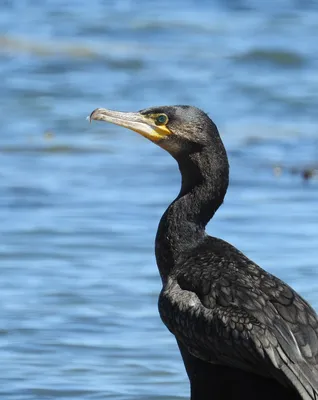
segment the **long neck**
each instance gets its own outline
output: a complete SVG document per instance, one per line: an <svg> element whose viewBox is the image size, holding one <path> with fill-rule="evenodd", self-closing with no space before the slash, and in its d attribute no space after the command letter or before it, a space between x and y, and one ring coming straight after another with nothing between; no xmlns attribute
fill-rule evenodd
<svg viewBox="0 0 318 400"><path fill-rule="evenodd" d="M221 140L212 147L203 148L201 152L191 154L177 159L182 177L182 184L180 192L178 196L171 204L163 215L159 224L156 240L156 255L158 267L163 281L164 282L177 261L188 252L192 250L202 242L206 236L205 227L216 211L222 203L228 186L229 172L228 162L225 150Z"/></svg>

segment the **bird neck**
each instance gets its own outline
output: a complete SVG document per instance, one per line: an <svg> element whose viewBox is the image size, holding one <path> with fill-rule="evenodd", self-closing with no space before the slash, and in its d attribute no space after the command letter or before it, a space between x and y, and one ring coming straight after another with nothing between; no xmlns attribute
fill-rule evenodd
<svg viewBox="0 0 318 400"><path fill-rule="evenodd" d="M182 260L187 254L195 249L204 239L206 235L205 228L207 224L222 203L227 190L229 177L229 166L225 150L221 141L216 148L206 148L202 151L185 156L177 159L182 178L182 183L180 192L178 196L171 204L163 215L159 224L156 240L156 257L158 266L163 282L165 282L170 272L178 261Z"/></svg>

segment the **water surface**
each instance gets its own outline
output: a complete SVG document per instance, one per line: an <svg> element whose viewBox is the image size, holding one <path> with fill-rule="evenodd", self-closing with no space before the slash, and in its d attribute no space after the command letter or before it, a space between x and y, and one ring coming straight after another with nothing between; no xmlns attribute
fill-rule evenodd
<svg viewBox="0 0 318 400"><path fill-rule="evenodd" d="M317 7L312 3L286 1L279 4L253 2L181 1L156 3L144 1L77 2L16 0L2 3L0 17L0 62L2 125L0 139L1 301L0 350L1 394L3 398L20 400L67 399L174 400L188 398L188 385L183 365L173 337L161 323L156 309L160 281L155 262L153 244L159 218L179 190L180 179L174 160L160 149L132 132L105 124L88 124L85 118L96 106L132 111L159 104L193 104L206 110L218 125L229 154L231 166L231 184L224 204L208 227L209 233L229 241L266 269L288 282L317 308L318 188L316 177L306 182L298 171L317 166L318 140Z"/></svg>

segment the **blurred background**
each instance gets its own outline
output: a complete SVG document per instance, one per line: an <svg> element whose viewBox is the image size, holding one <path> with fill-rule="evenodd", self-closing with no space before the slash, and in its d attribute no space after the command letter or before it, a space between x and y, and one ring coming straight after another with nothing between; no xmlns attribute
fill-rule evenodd
<svg viewBox="0 0 318 400"><path fill-rule="evenodd" d="M169 155L131 131L100 123L89 124L85 118L97 107L134 111L151 106L167 104L191 104L206 110L218 125L229 154L231 166L231 182L226 201L208 227L208 232L232 243L263 267L289 283L317 308L318 304L318 181L315 175L318 162L318 63L317 50L318 22L317 1L293 0L263 2L246 0L206 1L176 0L156 2L148 0L90 0L2 0L0 7L0 92L1 114L0 153L0 252L1 264L0 287L0 396L5 399L123 399L188 399L188 382L174 338L161 323L157 310L157 298L161 285L155 261L153 244L159 218L179 190L180 179L176 164Z"/></svg>

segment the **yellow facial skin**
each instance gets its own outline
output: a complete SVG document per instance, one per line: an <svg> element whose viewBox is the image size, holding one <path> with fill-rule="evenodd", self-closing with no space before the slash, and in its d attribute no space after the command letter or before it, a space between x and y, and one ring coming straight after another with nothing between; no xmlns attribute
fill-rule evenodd
<svg viewBox="0 0 318 400"><path fill-rule="evenodd" d="M90 116L90 120L105 121L130 129L140 134L153 142L157 142L161 140L172 133L167 126L168 122L168 117L164 114L143 115L137 112L136 113L130 112L122 112L109 110L102 108L98 108L93 111Z"/></svg>

